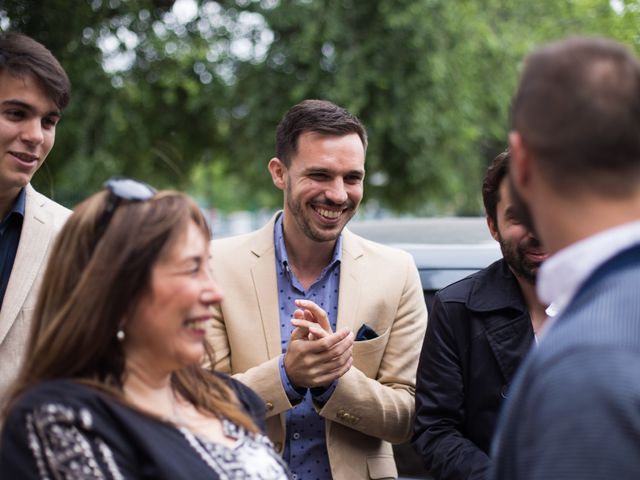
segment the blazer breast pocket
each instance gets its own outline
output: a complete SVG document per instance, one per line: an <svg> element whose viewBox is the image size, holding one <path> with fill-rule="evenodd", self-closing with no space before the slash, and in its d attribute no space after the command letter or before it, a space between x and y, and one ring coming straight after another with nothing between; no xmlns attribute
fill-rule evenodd
<svg viewBox="0 0 640 480"><path fill-rule="evenodd" d="M364 373L368 378L376 378L380 363L387 344L390 331L390 327L376 338L370 340L356 341L353 345L353 364L356 368Z"/></svg>

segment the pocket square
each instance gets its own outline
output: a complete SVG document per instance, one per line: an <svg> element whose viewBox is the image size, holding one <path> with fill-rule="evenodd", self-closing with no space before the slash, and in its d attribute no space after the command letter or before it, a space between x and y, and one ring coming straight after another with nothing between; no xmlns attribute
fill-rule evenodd
<svg viewBox="0 0 640 480"><path fill-rule="evenodd" d="M355 339L356 341L371 340L377 338L378 334L370 327L366 324L363 324L359 329L356 335Z"/></svg>

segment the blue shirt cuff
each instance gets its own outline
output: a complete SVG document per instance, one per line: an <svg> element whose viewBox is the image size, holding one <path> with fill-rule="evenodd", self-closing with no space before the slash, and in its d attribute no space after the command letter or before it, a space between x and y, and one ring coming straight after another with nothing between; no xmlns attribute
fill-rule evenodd
<svg viewBox="0 0 640 480"><path fill-rule="evenodd" d="M291 404L294 405L301 402L304 398L308 389L294 386L290 381L286 372L284 365L284 355L279 356L279 369L281 381L284 388L286 394Z"/></svg>
<svg viewBox="0 0 640 480"><path fill-rule="evenodd" d="M310 389L314 402L323 405L328 401L335 390L337 386L337 380L334 380L331 384L326 387L315 387Z"/></svg>

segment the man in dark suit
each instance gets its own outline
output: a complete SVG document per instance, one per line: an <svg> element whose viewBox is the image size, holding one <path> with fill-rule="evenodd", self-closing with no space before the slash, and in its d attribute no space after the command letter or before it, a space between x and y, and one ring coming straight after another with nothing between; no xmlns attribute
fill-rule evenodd
<svg viewBox="0 0 640 480"><path fill-rule="evenodd" d="M537 288L541 301L553 302L558 315L547 322L545 336L522 364L500 420L494 444L493 479L515 480L526 479L639 479L640 472L640 285L640 62L627 48L610 40L591 38L573 38L543 46L528 57L514 101L512 114L510 178L518 198L529 215L541 240L552 255L540 269Z"/></svg>
<svg viewBox="0 0 640 480"><path fill-rule="evenodd" d="M488 226L493 238L499 241L503 257L488 267L443 289L436 294L418 367L416 393L416 416L412 443L432 475L439 480L480 479L486 476L490 463L488 454L499 408L518 367L534 340L534 336L546 318L544 306L539 303L535 291L535 281L538 268L546 256L538 241L515 215L507 178L509 151L497 155L486 173L482 190Z"/></svg>

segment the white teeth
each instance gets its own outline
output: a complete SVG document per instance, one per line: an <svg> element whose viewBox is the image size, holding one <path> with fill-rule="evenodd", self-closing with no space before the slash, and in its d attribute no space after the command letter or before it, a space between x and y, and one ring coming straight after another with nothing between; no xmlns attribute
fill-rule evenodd
<svg viewBox="0 0 640 480"><path fill-rule="evenodd" d="M331 219L335 219L339 217L342 212L340 211L333 211L319 208L315 210L322 216Z"/></svg>
<svg viewBox="0 0 640 480"><path fill-rule="evenodd" d="M185 327L189 329L193 329L198 330L206 329L208 324L210 321L209 319L205 319L203 320L189 320L184 323Z"/></svg>

